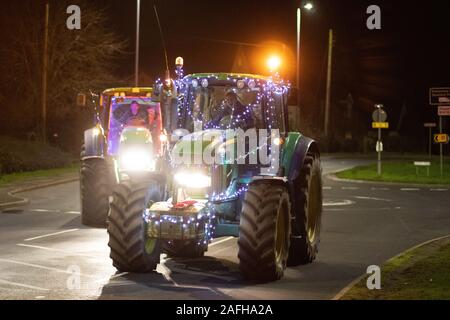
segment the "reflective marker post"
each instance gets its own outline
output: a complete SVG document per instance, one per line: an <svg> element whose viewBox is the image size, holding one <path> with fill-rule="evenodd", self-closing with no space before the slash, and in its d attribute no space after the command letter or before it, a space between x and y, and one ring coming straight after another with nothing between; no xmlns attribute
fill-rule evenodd
<svg viewBox="0 0 450 320"><path fill-rule="evenodd" d="M387 116L386 112L382 109L384 106L380 104L376 104L378 105L375 105L376 110L373 112L372 117L373 120L372 127L378 129L378 138L376 146L376 150L378 154L377 167L377 172L378 176L381 176L382 172L381 159L381 153L383 150L383 145L381 135L381 129L387 129L389 128L389 124L385 121L387 120Z"/></svg>

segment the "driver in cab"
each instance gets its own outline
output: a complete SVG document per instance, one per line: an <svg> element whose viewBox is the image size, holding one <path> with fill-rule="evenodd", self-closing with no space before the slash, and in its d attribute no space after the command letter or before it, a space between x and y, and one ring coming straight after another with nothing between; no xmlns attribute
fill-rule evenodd
<svg viewBox="0 0 450 320"><path fill-rule="evenodd" d="M120 117L119 122L124 126L145 126L149 125L149 118L146 112L142 110L141 109L139 104L137 101L133 101L130 105L130 108Z"/></svg>
<svg viewBox="0 0 450 320"><path fill-rule="evenodd" d="M221 109L210 122L209 125L211 127L223 126L224 122L227 122L227 126L233 129L240 128L245 130L254 126L254 122L251 110L240 102L236 93L231 89L226 92L222 107Z"/></svg>

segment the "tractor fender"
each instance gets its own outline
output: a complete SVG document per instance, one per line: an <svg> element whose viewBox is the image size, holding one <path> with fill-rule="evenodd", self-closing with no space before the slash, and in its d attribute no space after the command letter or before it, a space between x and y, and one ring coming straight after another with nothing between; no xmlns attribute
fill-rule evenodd
<svg viewBox="0 0 450 320"><path fill-rule="evenodd" d="M316 141L310 138L304 136L300 136L297 142L289 165L289 169L286 173L287 178L290 183L299 177L300 173L302 167L307 154L311 152L315 153L319 155L319 149Z"/></svg>
<svg viewBox="0 0 450 320"><path fill-rule="evenodd" d="M267 182L269 181L273 183L276 183L280 185L287 186L288 181L285 177L269 176L254 176L249 183L250 184L257 182L263 181L263 182L267 181Z"/></svg>
<svg viewBox="0 0 450 320"><path fill-rule="evenodd" d="M90 158L104 158L105 143L105 139L102 131L97 126L93 128L89 129L84 132L84 155L83 159Z"/></svg>

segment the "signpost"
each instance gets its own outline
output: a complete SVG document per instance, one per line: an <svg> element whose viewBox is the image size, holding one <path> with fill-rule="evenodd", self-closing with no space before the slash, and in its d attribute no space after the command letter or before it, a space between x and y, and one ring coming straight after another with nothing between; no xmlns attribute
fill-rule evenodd
<svg viewBox="0 0 450 320"><path fill-rule="evenodd" d="M439 124L439 132L442 136L443 133L442 122L442 116L450 116L450 107L448 107L450 104L450 87L442 87L438 88L430 88L429 94L430 106L438 106ZM441 179L443 176L443 145L445 142L438 142L440 145L440 171ZM447 137L447 142L448 144L448 135ZM443 136L439 138L443 139ZM435 138L436 140L436 135Z"/></svg>
<svg viewBox="0 0 450 320"><path fill-rule="evenodd" d="M438 125L435 123L424 123L424 127L429 129L429 147L428 149L429 157L431 160L432 143L432 128L434 128Z"/></svg>
<svg viewBox="0 0 450 320"><path fill-rule="evenodd" d="M384 106L380 104L374 105L377 109L373 112L372 117L373 121L372 126L372 128L377 129L378 129L378 138L376 146L376 150L378 154L377 168L377 172L378 176L381 176L382 171L381 170L381 154L383 150L383 144L381 138L381 130L383 129L387 129L389 128L389 124L390 123L386 122L387 118L387 114L383 109Z"/></svg>

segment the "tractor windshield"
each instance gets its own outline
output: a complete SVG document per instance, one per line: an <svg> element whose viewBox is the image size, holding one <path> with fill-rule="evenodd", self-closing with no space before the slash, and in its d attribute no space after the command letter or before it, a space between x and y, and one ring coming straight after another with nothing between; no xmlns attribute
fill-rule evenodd
<svg viewBox="0 0 450 320"><path fill-rule="evenodd" d="M181 118L183 123L179 125L192 132L196 130L216 128L217 129L234 129L238 128L247 129L256 127L260 129L263 125L261 106L261 98L258 89L251 90L247 89L240 90L229 86L209 86L205 88L200 86L196 87L191 87L188 93L187 100L185 104L184 113Z"/></svg>
<svg viewBox="0 0 450 320"><path fill-rule="evenodd" d="M150 130L155 137L158 137L161 131L161 112L159 103L152 102L151 98L139 97L113 97L111 100L109 132L108 137L108 153L112 155L116 154L119 143L120 136L124 127L133 126L144 127Z"/></svg>

